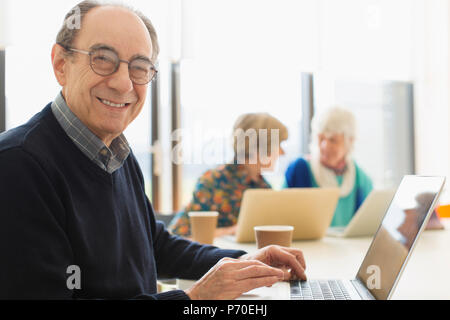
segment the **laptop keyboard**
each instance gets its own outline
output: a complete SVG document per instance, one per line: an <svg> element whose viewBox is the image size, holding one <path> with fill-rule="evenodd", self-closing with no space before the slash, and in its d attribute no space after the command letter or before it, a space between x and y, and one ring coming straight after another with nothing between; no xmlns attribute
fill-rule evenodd
<svg viewBox="0 0 450 320"><path fill-rule="evenodd" d="M294 300L350 300L350 296L341 280L311 280L309 281L290 281L291 293L291 299Z"/></svg>

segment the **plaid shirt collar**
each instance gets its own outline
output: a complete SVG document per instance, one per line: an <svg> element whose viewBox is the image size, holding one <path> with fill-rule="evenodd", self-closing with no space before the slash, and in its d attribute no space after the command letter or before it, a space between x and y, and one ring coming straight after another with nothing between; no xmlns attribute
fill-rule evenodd
<svg viewBox="0 0 450 320"><path fill-rule="evenodd" d="M94 134L90 131L70 109L66 103L61 93L60 92L51 106L52 111L62 128L80 150L90 159L104 170L111 174L120 168L121 168L130 153L130 148L128 142L123 134L113 140L109 148Z"/></svg>

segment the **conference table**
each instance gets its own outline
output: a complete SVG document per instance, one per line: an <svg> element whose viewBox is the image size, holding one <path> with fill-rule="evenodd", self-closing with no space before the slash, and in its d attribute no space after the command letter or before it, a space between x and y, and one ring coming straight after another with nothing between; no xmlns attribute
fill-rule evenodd
<svg viewBox="0 0 450 320"><path fill-rule="evenodd" d="M411 255L408 263L393 294L392 299L450 299L450 218L442 219L445 230L425 230L422 234ZM357 273L371 242L373 237L355 238L343 238L326 237L315 241L294 241L292 246L301 249L304 254L307 266L306 272L309 279L353 279ZM228 249L241 249L250 253L257 250L255 243L236 243L231 235L220 238L216 238L214 242L215 246ZM190 283L181 282L183 287Z"/></svg>

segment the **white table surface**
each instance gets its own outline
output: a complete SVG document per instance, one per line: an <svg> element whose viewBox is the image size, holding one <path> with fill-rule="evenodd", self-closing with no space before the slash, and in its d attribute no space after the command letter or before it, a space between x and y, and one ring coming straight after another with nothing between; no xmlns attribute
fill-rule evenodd
<svg viewBox="0 0 450 320"><path fill-rule="evenodd" d="M446 230L432 230L423 232L412 254L395 291L392 299L450 299L450 219L442 219ZM362 238L338 238L327 237L316 241L295 241L292 246L301 249L304 254L307 266L307 275L309 279L354 279L359 267L372 241L372 237ZM236 243L229 237L215 239L214 245L228 249L240 249L250 252L257 250L254 243Z"/></svg>

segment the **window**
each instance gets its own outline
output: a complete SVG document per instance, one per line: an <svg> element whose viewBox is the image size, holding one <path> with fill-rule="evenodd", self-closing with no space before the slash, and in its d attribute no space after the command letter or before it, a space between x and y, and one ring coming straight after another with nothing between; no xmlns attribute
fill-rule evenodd
<svg viewBox="0 0 450 320"><path fill-rule="evenodd" d="M208 169L232 161L231 133L235 121L242 113L257 112L267 112L276 117L289 128L289 139L284 146L287 155L280 158L277 170L266 177L275 188L280 188L284 181L284 172L289 162L300 155L301 146L302 72L311 70L315 62L317 49L316 4L310 1L212 1L202 0L189 2L185 9L185 28L190 32L184 33L186 46L181 62L181 100L185 155L183 169L183 189L182 201L184 205L190 200L195 183L199 176Z"/></svg>

